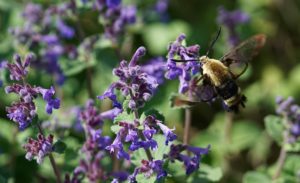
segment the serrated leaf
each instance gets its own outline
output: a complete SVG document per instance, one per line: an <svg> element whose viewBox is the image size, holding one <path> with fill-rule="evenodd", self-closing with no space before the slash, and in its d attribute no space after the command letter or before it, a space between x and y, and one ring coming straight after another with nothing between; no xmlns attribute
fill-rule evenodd
<svg viewBox="0 0 300 183"><path fill-rule="evenodd" d="M149 177L145 177L144 174L138 174L136 177L137 182L146 183L152 183L156 182L156 176L154 173L153 175Z"/></svg>
<svg viewBox="0 0 300 183"><path fill-rule="evenodd" d="M90 62L86 62L81 60L75 60L71 62L70 61L66 61L60 62L63 64L61 64L63 72L66 76L72 76L77 74L81 72L86 69L86 68L95 66L96 65L96 61L93 59L92 59L88 61Z"/></svg>
<svg viewBox="0 0 300 183"><path fill-rule="evenodd" d="M133 122L135 118L133 114L134 113L128 113L125 111L124 111L116 117L114 118L114 122L112 123L116 123L121 121L125 121L129 123L132 123Z"/></svg>
<svg viewBox="0 0 300 183"><path fill-rule="evenodd" d="M220 181L221 177L222 179L223 174L221 168L219 167L214 168L209 166L205 164L201 164L200 166L200 170L198 174L199 178L206 179L210 181L215 182Z"/></svg>
<svg viewBox="0 0 300 183"><path fill-rule="evenodd" d="M58 140L54 143L53 147L53 151L59 154L65 153L63 152L65 151L67 146L63 141L59 140Z"/></svg>
<svg viewBox="0 0 300 183"><path fill-rule="evenodd" d="M111 127L111 131L116 134L118 133L121 128L121 126L117 125L112 125Z"/></svg>
<svg viewBox="0 0 300 183"><path fill-rule="evenodd" d="M272 182L270 178L270 176L269 178L266 174L259 172L248 172L248 174L247 172L243 178L243 183L270 183Z"/></svg>
<svg viewBox="0 0 300 183"><path fill-rule="evenodd" d="M280 117L272 115L267 115L264 120L265 124L266 130L271 137L272 137L280 146L283 140L282 133L283 135L284 127L282 121L282 119Z"/></svg>

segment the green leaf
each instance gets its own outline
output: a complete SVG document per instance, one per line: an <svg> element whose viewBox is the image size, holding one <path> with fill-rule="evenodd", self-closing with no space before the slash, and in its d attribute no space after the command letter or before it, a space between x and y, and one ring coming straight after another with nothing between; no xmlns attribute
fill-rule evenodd
<svg viewBox="0 0 300 183"><path fill-rule="evenodd" d="M57 140L53 146L54 152L58 153L59 154L65 153L64 152L67 146L63 141L59 140Z"/></svg>
<svg viewBox="0 0 300 183"><path fill-rule="evenodd" d="M121 126L117 125L112 125L111 127L111 131L116 134L118 133L121 128Z"/></svg>
<svg viewBox="0 0 300 183"><path fill-rule="evenodd" d="M116 117L114 118L114 122L112 123L117 123L121 121L125 121L129 123L133 123L133 122L135 118L133 114L134 113L128 113L125 111L124 111Z"/></svg>
<svg viewBox="0 0 300 183"><path fill-rule="evenodd" d="M288 155L283 168L282 173L282 177L284 178L293 177L295 179L299 178L300 162L300 160L299 155ZM299 179L298 181L300 181Z"/></svg>
<svg viewBox="0 0 300 183"><path fill-rule="evenodd" d="M99 11L87 9L80 9L78 20L79 26L82 30L81 30L85 37L89 37L88 36L100 33L102 33L104 30L103 26L101 25L98 19L99 15Z"/></svg>
<svg viewBox="0 0 300 183"><path fill-rule="evenodd" d="M253 172L255 171L246 173L244 177L243 178L243 183L271 183L271 179L266 175L264 173L258 172Z"/></svg>
<svg viewBox="0 0 300 183"><path fill-rule="evenodd" d="M283 140L282 133L283 135L284 128L282 120L280 117L272 115L267 115L264 120L267 132L271 136L280 146Z"/></svg>
<svg viewBox="0 0 300 183"><path fill-rule="evenodd" d="M62 63L61 66L63 71L66 76L72 76L77 74L81 72L86 69L86 68L95 66L96 64L96 63L95 59L91 59L87 62L86 62L83 60L74 60L71 62L63 59L61 63Z"/></svg>
<svg viewBox="0 0 300 183"><path fill-rule="evenodd" d="M198 172L198 176L199 178L206 179L210 181L215 182L220 181L221 177L222 179L223 174L221 168L219 167L214 168L209 166L205 164L201 164L200 167L200 171Z"/></svg>
<svg viewBox="0 0 300 183"><path fill-rule="evenodd" d="M257 138L261 133L261 130L254 122L250 121L241 121L234 123L232 130L232 136L230 150L234 152L238 152L247 148L249 148L253 146L256 142Z"/></svg>
<svg viewBox="0 0 300 183"><path fill-rule="evenodd" d="M144 174L138 174L136 177L137 182L146 183L154 183L156 180L156 175L154 174L149 177L145 177Z"/></svg>

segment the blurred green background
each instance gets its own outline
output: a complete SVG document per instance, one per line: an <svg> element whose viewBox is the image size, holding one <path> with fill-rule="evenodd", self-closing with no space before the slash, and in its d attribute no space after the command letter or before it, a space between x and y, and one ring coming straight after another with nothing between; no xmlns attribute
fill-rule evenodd
<svg viewBox="0 0 300 183"><path fill-rule="evenodd" d="M211 143L211 153L203 159L204 163L222 170L223 177L219 182L237 183L242 181L246 172L256 169L262 169L266 166L273 165L277 159L279 152L279 146L265 133L263 120L266 115L275 113L275 97L279 95L284 97L292 96L300 103L300 1L292 0L253 0L249 1L237 0L225 1L217 0L213 1L195 0L184 1L180 0L170 0L168 11L170 20L165 23L154 21L142 22L141 18L136 25L130 27L125 40L132 43L131 48L122 50L122 58L129 60L136 48L143 45L147 50L147 55L144 60L156 56L165 56L167 52L167 45L181 33L187 34L187 45L197 44L201 45L201 54L205 54L208 45L220 25L216 21L218 7L222 5L228 10L240 9L250 16L250 22L237 27L239 35L243 40L257 33L264 33L267 37L267 43L258 56L253 59L248 70L238 81L247 98L246 108L238 114L228 114L222 109L221 102L217 100L211 107L205 103L193 108L191 139L192 144L204 147ZM54 179L47 159L40 167L34 162L29 162L24 158L25 154L21 146L28 136L33 136L36 132L33 128L19 133L16 125L6 119L5 109L14 99L14 95L6 95L3 86L0 91L0 183L7 179L11 182L50 182ZM73 123L75 117L66 112L73 106L83 106L88 97L85 76L87 70L83 69L75 72L66 63L63 70L68 73L66 83L58 90L58 97L62 98L62 108L54 113L50 118L43 112L43 101L39 102L40 107L38 111L42 114L40 118L63 125ZM60 2L48 0L23 1L11 0L0 0L0 60L6 59L11 61L13 53L20 51L11 35L8 31L10 27L22 25L21 13L26 3L31 2L41 3L45 5ZM113 80L111 72L119 61L112 47L104 41L100 41L95 48L93 56L93 87L95 95L101 95ZM145 108L154 107L165 115L167 123L170 127L175 126L177 134L182 138L183 130L184 111L170 108L168 99L171 93L178 91L178 81L166 81L159 89L151 102ZM76 153L81 146L83 137L67 129L63 129L56 134L68 144L67 153L55 156L64 173L72 171L78 159ZM218 59L230 48L226 41L228 35L224 28L220 37L215 46L213 57ZM44 73L34 70L30 75L30 83L47 87L53 83L52 79ZM139 4L138 16L142 16L145 5L155 2L150 0L132 1L125 2ZM110 108L110 103L106 101L101 103L97 102L102 111ZM107 122L105 134L109 134L109 122ZM61 64L69 61L62 57Z"/></svg>

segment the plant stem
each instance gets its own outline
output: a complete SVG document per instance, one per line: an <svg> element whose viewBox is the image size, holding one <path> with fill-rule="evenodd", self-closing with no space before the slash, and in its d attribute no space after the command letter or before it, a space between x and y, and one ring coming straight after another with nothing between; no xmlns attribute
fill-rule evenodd
<svg viewBox="0 0 300 183"><path fill-rule="evenodd" d="M185 118L184 129L183 144L188 145L189 143L189 137L191 124L192 112L190 108L186 108L185 111Z"/></svg>
<svg viewBox="0 0 300 183"><path fill-rule="evenodd" d="M48 157L49 157L51 165L55 174L56 178L56 182L58 183L62 183L61 180L60 172L58 168L54 158L51 152ZM37 124L37 125L39 132L40 133L44 136L43 130L42 129L38 121Z"/></svg>
<svg viewBox="0 0 300 183"><path fill-rule="evenodd" d="M288 143L288 133L286 130L283 134L283 143L281 147L279 158L278 157L277 164L278 164L275 173L272 178L273 178L273 180L277 179L280 175L286 159L287 155L287 151L285 149L285 144Z"/></svg>
<svg viewBox="0 0 300 183"><path fill-rule="evenodd" d="M185 111L185 117L184 128L183 143L184 145L188 145L189 144L190 136L189 137L190 133L191 125L192 117L192 113L191 108L186 108ZM189 99L191 98L191 94L189 91Z"/></svg>
<svg viewBox="0 0 300 183"><path fill-rule="evenodd" d="M226 143L230 143L231 141L231 134L233 119L234 114L229 112L226 112L225 117L225 139Z"/></svg>
<svg viewBox="0 0 300 183"><path fill-rule="evenodd" d="M152 155L149 149L146 149L144 148L145 151L148 159L150 161L154 160L153 159ZM145 137L141 130L138 130L139 137L144 141L147 139ZM135 119L138 120L139 118L138 112L136 108L134 111L134 113Z"/></svg>
<svg viewBox="0 0 300 183"><path fill-rule="evenodd" d="M153 157L149 149L144 148L145 151L148 159L150 161L154 160L153 159ZM139 110L135 109L133 111L135 119L136 120L138 121L139 120L139 116L138 111ZM145 137L141 130L138 130L138 134L140 138L144 141L147 139ZM130 91L130 95L133 100L134 97L132 91Z"/></svg>

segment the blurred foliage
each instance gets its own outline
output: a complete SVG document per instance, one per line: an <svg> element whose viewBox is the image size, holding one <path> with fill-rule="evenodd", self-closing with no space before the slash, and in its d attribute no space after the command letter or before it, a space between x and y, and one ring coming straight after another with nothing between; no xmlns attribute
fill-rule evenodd
<svg viewBox="0 0 300 183"><path fill-rule="evenodd" d="M231 10L240 9L249 14L252 19L248 24L238 27L238 31L243 40L257 33L263 33L267 35L267 42L258 57L254 59L246 74L238 81L247 98L246 108L238 114L230 116L223 111L219 100L210 106L204 103L193 109L191 137L193 145L204 147L211 144L211 151L208 156L204 157L201 171L197 174L193 174L197 179L185 178L181 167L170 167L168 168L183 177L177 181L167 177L166 182L204 182L203 177L212 177L209 179L217 182L244 183L271 182L272 169L268 170L265 166L274 165L279 154L280 130L276 117L266 115L275 113L275 97L279 95L286 97L293 96L300 104L300 23L300 1L292 0L287 1L279 0L253 0L249 1L237 0L232 1L176 0L170 0L169 12L170 22L147 22L143 24L139 20L137 25L130 28L122 46L121 59L116 55L113 46L103 40L98 42L87 64L81 59L68 61L64 58L60 60L63 70L68 77L65 84L58 90L58 96L63 99L62 110L54 113L57 118L50 119L52 122L60 118L58 127L75 122L70 120L70 116L64 117L65 110L73 106L83 106L88 97L85 78L87 73L87 68L92 68L94 93L100 95L114 79L111 73L114 66L122 59L128 60L136 48L142 45L148 49L147 58L166 55L169 42L175 40L179 33L184 32L187 36L187 44L201 44L201 54L205 53L210 41L220 25L216 24L217 8L222 5ZM29 129L19 134L16 125L6 119L5 109L15 96L5 95L3 88L0 89L0 182L34 182L55 181L48 159L39 168L36 162L27 162L22 146L28 136L35 136L37 129ZM14 27L22 24L21 14L23 6L29 2L22 0L0 0L0 60L11 60L13 53L17 51L23 55L22 48L17 48L14 40L9 31L10 27ZM170 127L174 126L180 139L183 133L182 123L184 119L183 111L170 108L168 99L171 93L178 91L178 81L167 81L161 87L151 102L147 104L146 109L154 108L165 115L166 122ZM70 130L64 130L59 136L64 143L61 148L65 151L64 155L54 154L63 173L71 172L78 161L77 153L84 139L80 133ZM300 164L300 156L293 155L288 157L283 173L286 178L277 182L299 182L299 178ZM53 82L51 77L42 72L34 71L30 76L30 83L47 87ZM230 49L226 42L227 33L224 28L221 37L214 47L214 57L218 58ZM38 105L41 120L49 120L43 109L44 104L41 100ZM95 27L88 34L99 31L94 23L83 19L80 23ZM107 101L97 103L102 110L110 109L111 104ZM54 2L47 0L34 0L45 5ZM105 132L108 135L111 124L106 123ZM133 161L138 161L141 157L137 156Z"/></svg>

